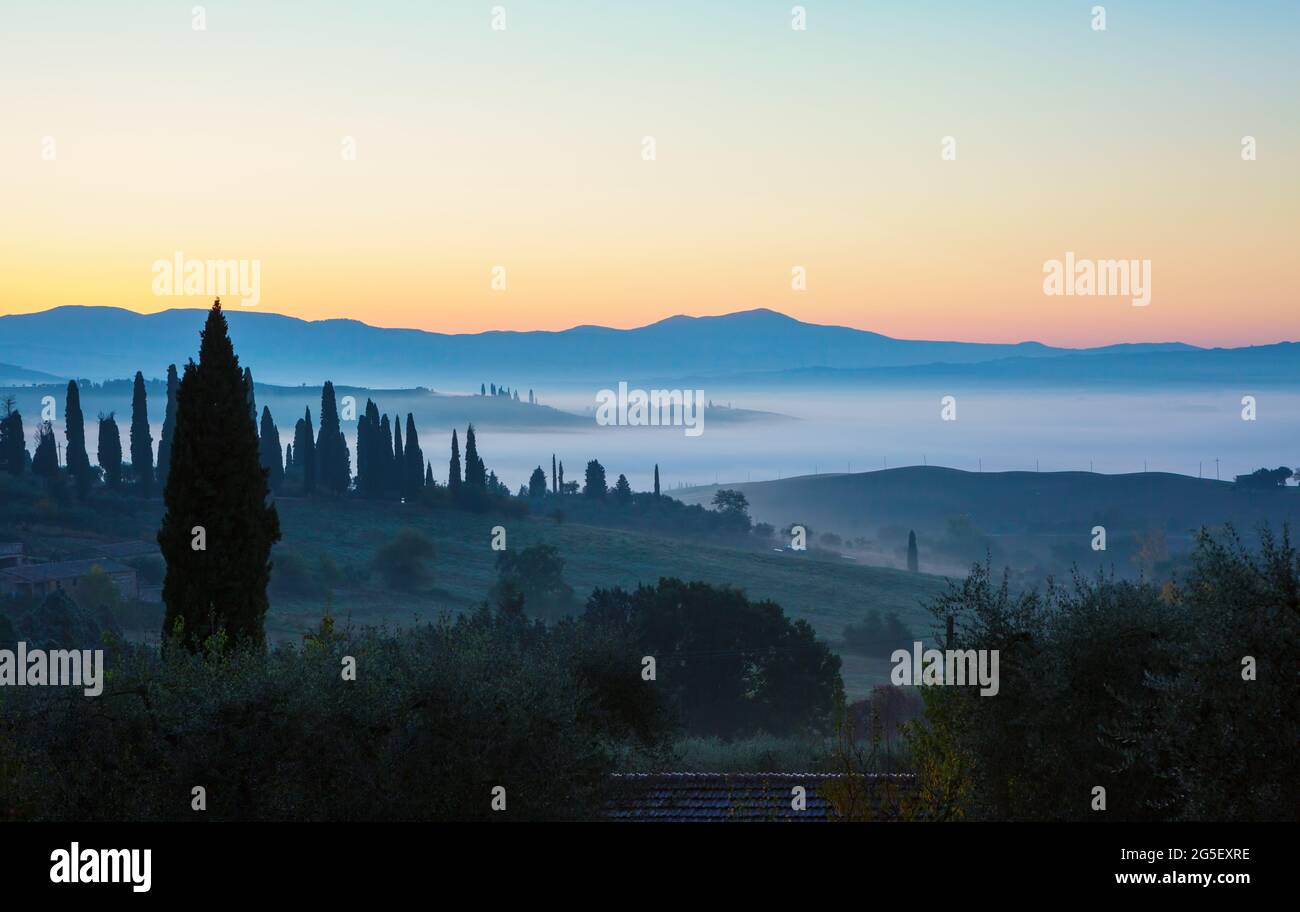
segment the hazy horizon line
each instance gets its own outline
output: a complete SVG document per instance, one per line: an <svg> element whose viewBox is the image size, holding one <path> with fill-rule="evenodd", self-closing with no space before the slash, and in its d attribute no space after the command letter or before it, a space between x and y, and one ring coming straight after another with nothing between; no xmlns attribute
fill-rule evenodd
<svg viewBox="0 0 1300 912"><path fill-rule="evenodd" d="M1177 345L1203 351L1217 349L1236 349L1296 342L1300 339L1279 338L1236 345L1228 344L1206 345L1177 339L1109 341L1092 345L1057 343L1035 339L997 340L972 340L934 336L926 338L894 336L861 326L838 323L823 323L804 319L771 307L744 308L716 313L690 313L678 311L649 322L623 326L607 323L578 323L559 329L529 328L497 328L467 332L455 332L404 325L393 325L371 322L354 317L327 317L312 319L285 312L261 307L254 309L223 305L223 312L281 317L312 325L339 322L359 324L368 328L419 333L457 338L504 334L558 335L584 329L600 329L618 332L631 332L656 326L675 320L697 321L742 316L750 314L771 314L806 326L866 333L891 341L1001 346L1035 346L1080 352L1120 346L1148 346ZM76 304L69 303L32 311L0 312L0 317L37 316L67 309L108 310L146 317L175 312L207 312L211 305L166 307L153 310L141 310L116 305Z"/></svg>

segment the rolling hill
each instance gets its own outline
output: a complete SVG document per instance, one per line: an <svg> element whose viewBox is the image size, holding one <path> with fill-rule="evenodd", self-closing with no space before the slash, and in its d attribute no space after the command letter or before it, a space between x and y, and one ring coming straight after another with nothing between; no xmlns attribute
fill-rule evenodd
<svg viewBox="0 0 1300 912"><path fill-rule="evenodd" d="M720 485L744 492L757 519L783 525L798 521L819 530L834 530L842 534L874 533L884 526L941 530L950 517L966 516L985 533L1025 535L1064 533L1085 539L1094 524L1104 524L1109 531L1161 529L1175 534L1231 522L1245 532L1264 520L1276 525L1287 520L1300 529L1300 488L1248 491L1228 482L1157 472L1111 475L1082 472L968 472L950 468L914 466L862 473L804 476L761 482ZM686 503L708 503L719 486L706 486L673 493Z"/></svg>
<svg viewBox="0 0 1300 912"><path fill-rule="evenodd" d="M305 321L280 314L232 309L227 312L236 349L264 383L317 383L329 377L341 384L470 390L487 380L525 389L543 382L607 385L621 379L647 383L664 379L818 367L837 369L893 368L937 363L970 363L1009 358L1048 358L1077 352L1030 342L999 344L902 340L856 329L805 323L765 308L709 317L676 316L633 330L584 325L558 332L490 332L456 335L369 326L354 320ZM140 369L148 376L162 376L168 363L181 364L196 353L204 309L176 309L145 315L118 308L66 306L38 313L0 316L0 360L19 360L59 374L97 380L131 376ZM1188 350L1192 347L1171 343L1085 350L1097 354L1122 352L1129 357L1153 351Z"/></svg>
<svg viewBox="0 0 1300 912"><path fill-rule="evenodd" d="M9 364L0 363L0 387L11 386L22 386L38 384L59 382L62 378L54 375Z"/></svg>

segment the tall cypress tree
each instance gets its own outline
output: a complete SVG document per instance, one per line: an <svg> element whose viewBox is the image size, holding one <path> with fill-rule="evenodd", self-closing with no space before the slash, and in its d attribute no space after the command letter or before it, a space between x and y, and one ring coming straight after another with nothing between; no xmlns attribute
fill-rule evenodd
<svg viewBox="0 0 1300 912"><path fill-rule="evenodd" d="M68 383L65 411L66 466L74 481L79 495L83 498L87 495L93 481L93 474L89 461L85 441L84 418L80 403L79 388L75 380Z"/></svg>
<svg viewBox="0 0 1300 912"><path fill-rule="evenodd" d="M392 429L388 415L384 414L381 418L376 451L376 496L386 498L394 495L392 484L394 457Z"/></svg>
<svg viewBox="0 0 1300 912"><path fill-rule="evenodd" d="M391 496L398 498L404 497L406 488L404 467L405 463L401 430L401 421L400 414L394 414L392 426L393 434L393 460L390 467L390 473L388 485Z"/></svg>
<svg viewBox="0 0 1300 912"><path fill-rule="evenodd" d="M4 401L4 415L0 419L0 469L12 475L19 475L25 472L28 459L24 437L24 430L20 411L14 408L15 400L8 396Z"/></svg>
<svg viewBox="0 0 1300 912"><path fill-rule="evenodd" d="M152 437L148 419L146 388L142 372L137 371L134 381L131 424L130 429L130 449L132 468L138 491L144 496L151 494L154 475Z"/></svg>
<svg viewBox="0 0 1300 912"><path fill-rule="evenodd" d="M199 363L187 363L178 391L176 424L168 482L164 495L166 510L157 538L167 565L162 597L166 607L162 636L178 635L187 649L201 650L208 637L224 631L229 644L263 648L271 547L280 537L278 514L269 502L266 474L259 462L257 428L249 416L245 384L219 301L214 302L201 335Z"/></svg>
<svg viewBox="0 0 1300 912"><path fill-rule="evenodd" d="M38 432L38 440L33 459L32 469L34 474L45 478L53 484L59 479L59 469L58 458L53 427L51 421L44 421L40 426Z"/></svg>
<svg viewBox="0 0 1300 912"><path fill-rule="evenodd" d="M376 404L368 398L365 410L358 422L357 441L357 466L358 488L362 495L369 498L379 497L381 491L382 471L378 471L383 464L380 418Z"/></svg>
<svg viewBox="0 0 1300 912"><path fill-rule="evenodd" d="M552 458L551 481L551 489L552 493L558 493L558 486L556 472L556 458L553 452Z"/></svg>
<svg viewBox="0 0 1300 912"><path fill-rule="evenodd" d="M406 424L405 460L406 462L405 473L408 497L414 497L418 494L424 483L424 459L412 413L408 412Z"/></svg>
<svg viewBox="0 0 1300 912"><path fill-rule="evenodd" d="M909 571L914 572L919 572L919 563L917 541L916 536L914 531L909 531L909 535L907 549L907 566Z"/></svg>
<svg viewBox="0 0 1300 912"><path fill-rule="evenodd" d="M453 492L458 491L462 483L461 460L456 428L453 432L451 444L451 454L449 466L448 485L449 490Z"/></svg>
<svg viewBox="0 0 1300 912"><path fill-rule="evenodd" d="M259 435L259 462L267 472L268 485L271 491L278 492L282 484L284 473L279 441L279 431L268 408L264 406L261 415Z"/></svg>
<svg viewBox="0 0 1300 912"><path fill-rule="evenodd" d="M122 452L120 430L114 414L110 412L107 416L100 414L98 418L98 434L97 457L99 465L104 474L104 480L108 487L115 490L121 487L122 473Z"/></svg>
<svg viewBox="0 0 1300 912"><path fill-rule="evenodd" d="M176 400L179 384L179 380L175 364L170 364L167 371L167 399L164 418L160 436L157 465L157 479L160 487L165 488L170 464L170 456L176 418Z"/></svg>
<svg viewBox="0 0 1300 912"><path fill-rule="evenodd" d="M467 429L465 452L465 483L469 488L486 489L486 473L484 464L478 454L475 433L471 423Z"/></svg>
<svg viewBox="0 0 1300 912"><path fill-rule="evenodd" d="M654 496L660 496L660 483L659 468L657 464L655 464L654 471Z"/></svg>
<svg viewBox="0 0 1300 912"><path fill-rule="evenodd" d="M301 477L302 494L314 493L316 487L316 468L315 447L313 439L313 426L310 409L306 407L304 417L296 422L293 446L294 465L296 471Z"/></svg>
<svg viewBox="0 0 1300 912"><path fill-rule="evenodd" d="M349 488L351 481L350 457L345 438L341 430L335 392L332 382L326 380L322 392L321 415L316 447L317 474L319 482L324 489L336 493L344 493Z"/></svg>
<svg viewBox="0 0 1300 912"><path fill-rule="evenodd" d="M432 471L431 462L427 462L424 478L424 486L431 488L436 486Z"/></svg>
<svg viewBox="0 0 1300 912"><path fill-rule="evenodd" d="M243 377L245 386L249 415L250 419L256 427L258 420L258 413L256 407L253 376L252 377L251 368L245 367Z"/></svg>

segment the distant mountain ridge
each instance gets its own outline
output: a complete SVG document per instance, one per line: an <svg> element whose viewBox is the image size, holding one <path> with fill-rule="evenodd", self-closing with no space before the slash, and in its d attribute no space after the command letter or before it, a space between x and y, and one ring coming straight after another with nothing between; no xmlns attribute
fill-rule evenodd
<svg viewBox="0 0 1300 912"><path fill-rule="evenodd" d="M260 380L280 384L315 383L329 377L339 383L466 389L489 380L523 388L543 382L587 383L807 369L856 370L913 367L936 363L971 364L1010 358L1032 360L1070 355L1141 354L1199 350L1183 343L1145 343L1089 349L1056 348L1033 342L1006 344L904 340L852 328L806 323L768 309L757 309L710 317L675 316L633 330L584 325L561 331L497 331L457 335L377 327L346 319L314 321L232 307L227 312L237 352ZM182 363L196 353L204 309L174 309L148 315L111 307L65 306L37 313L0 316L0 359L61 375L98 380L128 377L141 369L147 377L162 376L168 363Z"/></svg>
<svg viewBox="0 0 1300 912"><path fill-rule="evenodd" d="M35 370L28 369L10 364L0 363L0 386L11 386L58 382L65 379L61 377Z"/></svg>

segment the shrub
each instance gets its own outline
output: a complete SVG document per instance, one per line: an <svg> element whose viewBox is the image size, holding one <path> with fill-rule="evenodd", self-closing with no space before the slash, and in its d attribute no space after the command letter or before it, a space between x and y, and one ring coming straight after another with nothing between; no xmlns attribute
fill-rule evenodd
<svg viewBox="0 0 1300 912"><path fill-rule="evenodd" d="M424 587L433 579L430 565L435 555L435 547L428 537L416 529L406 528L398 532L394 539L377 550L372 562L372 567L380 576L389 588L407 591L413 591Z"/></svg>
<svg viewBox="0 0 1300 912"><path fill-rule="evenodd" d="M655 689L638 685L636 658L610 644L593 645L574 624L555 631L479 617L391 633L383 631L335 632L261 653L245 648L194 656L184 649L119 645L108 655L109 681L102 698L91 700L62 688L16 688L5 696L0 762L0 812L29 819L92 821L192 820L191 790L197 783L207 788L207 820L483 820L490 817L491 788L505 785L510 819L597 817L613 769L629 757L656 750L665 737ZM354 682L340 679L342 656L353 656L360 671ZM602 692L602 678L621 682Z"/></svg>

